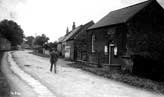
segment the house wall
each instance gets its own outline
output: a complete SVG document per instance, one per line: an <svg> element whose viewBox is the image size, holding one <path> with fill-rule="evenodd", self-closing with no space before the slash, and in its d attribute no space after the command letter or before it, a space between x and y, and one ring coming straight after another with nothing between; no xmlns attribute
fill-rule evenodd
<svg viewBox="0 0 164 97"><path fill-rule="evenodd" d="M100 30L89 31L88 34L88 61L91 63L97 64L100 63L104 64L102 63L108 63L108 55L109 54L105 55L104 50L105 45L109 44L108 43L107 36L106 38L106 33L107 29L102 29ZM92 52L92 36L94 33L95 37L94 48L95 52Z"/></svg>
<svg viewBox="0 0 164 97"><path fill-rule="evenodd" d="M61 53L62 57L65 57L65 48L66 42L62 42L61 45L62 46Z"/></svg>
<svg viewBox="0 0 164 97"><path fill-rule="evenodd" d="M57 51L60 52L61 52L62 48L61 43L58 43L57 46Z"/></svg>
<svg viewBox="0 0 164 97"><path fill-rule="evenodd" d="M43 54L48 55L50 55L50 51L44 48L43 49Z"/></svg>
<svg viewBox="0 0 164 97"><path fill-rule="evenodd" d="M162 41L164 37L164 11L157 3L153 3L147 7L134 16L127 24L128 30L128 35L127 39L128 47L131 53L135 55L133 58L133 64L134 64L133 68L134 73L136 73L140 74L144 76L152 77L156 77L161 78L159 76L164 74L163 69L164 71L164 67L160 62L164 55L162 55L162 50L164 50L164 45ZM147 61L148 60L150 61Z"/></svg>
<svg viewBox="0 0 164 97"><path fill-rule="evenodd" d="M76 60L80 60L87 61L88 56L87 55L88 50L87 49L87 44L86 39L84 40L75 40L75 46L77 54L77 56Z"/></svg>
<svg viewBox="0 0 164 97"><path fill-rule="evenodd" d="M81 32L76 36L76 40L75 38L74 42L77 54L77 56L76 60L81 60L86 61L87 59L87 34L86 30Z"/></svg>
<svg viewBox="0 0 164 97"><path fill-rule="evenodd" d="M88 53L87 55L88 51L88 46L87 48L88 44L87 46L88 42L87 39L88 35L87 37L87 31L86 31L89 27L93 25L94 24L92 21L84 25L82 29L74 38L75 44L74 42L77 54L77 58L75 59L80 60L87 61L88 59Z"/></svg>
<svg viewBox="0 0 164 97"><path fill-rule="evenodd" d="M59 56L62 56L62 43L58 43L57 46L57 50L59 54Z"/></svg>
<svg viewBox="0 0 164 97"><path fill-rule="evenodd" d="M65 59L70 59L70 53L71 55L70 51L71 49L69 45L68 45L66 46L65 47L65 54L64 55Z"/></svg>
<svg viewBox="0 0 164 97"><path fill-rule="evenodd" d="M66 58L68 59L73 60L75 60L76 56L75 53L74 49L75 51L74 46L74 41L70 40L71 41L67 41L65 47L69 47L70 49L70 56ZM66 53L66 52L65 51L65 53Z"/></svg>
<svg viewBox="0 0 164 97"><path fill-rule="evenodd" d="M137 43L136 41L133 41L133 39L140 41L145 41L149 38L152 38L152 36L163 36L164 28L164 12L163 8L161 8L157 3L153 3L147 7L140 12L136 15L127 23L128 31L128 36L129 36L128 38L129 48L134 51L137 52L137 49L141 49L142 48L137 48L139 47L144 44L141 43ZM147 49L148 48L144 48L142 49ZM154 39L156 38L154 37L153 37Z"/></svg>
<svg viewBox="0 0 164 97"><path fill-rule="evenodd" d="M125 26L125 24L120 24L110 27L108 27L100 29L98 29L88 32L88 35L90 40L88 40L89 46L88 45L89 49L89 62L94 63L109 64L109 53L110 55L110 64L116 65L121 64L125 64L124 60L121 59L122 52L125 51L126 51L126 30L127 30ZM109 52L109 44L113 43L112 42L113 40L114 45L117 47L118 51L118 56L114 56L114 51L113 51L114 49L112 48L112 53ZM91 51L92 46L91 39L92 34L95 34L96 36L95 45L94 43L95 51L97 52L92 53ZM105 55L105 46L107 46L107 52Z"/></svg>

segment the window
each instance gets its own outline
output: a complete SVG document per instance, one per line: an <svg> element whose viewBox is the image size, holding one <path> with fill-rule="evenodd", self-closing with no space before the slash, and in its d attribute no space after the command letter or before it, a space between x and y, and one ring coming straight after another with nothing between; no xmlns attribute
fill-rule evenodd
<svg viewBox="0 0 164 97"><path fill-rule="evenodd" d="M107 55L108 53L108 46L106 44L104 47L104 54Z"/></svg>
<svg viewBox="0 0 164 97"><path fill-rule="evenodd" d="M114 47L114 56L117 56L118 55L118 51L117 47Z"/></svg>
<svg viewBox="0 0 164 97"><path fill-rule="evenodd" d="M94 43L95 45L95 35L92 35L92 52L95 52Z"/></svg>

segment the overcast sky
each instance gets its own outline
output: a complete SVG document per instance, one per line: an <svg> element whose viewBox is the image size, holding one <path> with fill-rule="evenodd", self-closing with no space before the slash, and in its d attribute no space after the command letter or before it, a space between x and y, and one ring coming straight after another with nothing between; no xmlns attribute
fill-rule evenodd
<svg viewBox="0 0 164 97"><path fill-rule="evenodd" d="M114 10L140 2L145 1L146 0L1 0L0 3L0 12L1 12L0 16L0 20L2 20L6 18L9 19L15 20L22 28L23 29L26 36L33 35L33 36L38 35L44 34L50 38L50 41L54 41L58 39L59 37L64 35L66 33L66 29L68 26L70 31L71 29L72 23L75 22L77 26L81 24L84 24L92 20L96 22L99 20L111 11ZM157 0L162 4L163 0Z"/></svg>

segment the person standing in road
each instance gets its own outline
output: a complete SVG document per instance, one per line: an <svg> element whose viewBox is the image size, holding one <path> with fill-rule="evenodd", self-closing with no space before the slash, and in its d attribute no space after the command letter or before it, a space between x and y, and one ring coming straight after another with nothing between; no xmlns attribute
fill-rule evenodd
<svg viewBox="0 0 164 97"><path fill-rule="evenodd" d="M51 73L54 65L54 71L56 74L56 65L58 58L58 54L56 50L55 49L51 49L53 50L50 50L50 62L51 66L50 67L50 71Z"/></svg>

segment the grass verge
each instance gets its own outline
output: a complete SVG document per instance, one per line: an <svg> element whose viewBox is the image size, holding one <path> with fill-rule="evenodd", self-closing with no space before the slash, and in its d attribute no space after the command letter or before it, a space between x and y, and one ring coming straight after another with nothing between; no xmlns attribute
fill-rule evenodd
<svg viewBox="0 0 164 97"><path fill-rule="evenodd" d="M1 67L0 70L0 97L10 97L10 89L9 84L8 84L6 79L1 71ZM1 61L3 54L4 53L0 52L0 68L1 66Z"/></svg>
<svg viewBox="0 0 164 97"><path fill-rule="evenodd" d="M132 86L134 86L138 88L145 89L149 91L159 93L164 94L164 82L159 82L144 78L140 77L137 76L132 74L119 71L111 71L110 73L109 69L103 68L98 68L94 66L94 67L91 66L84 63L78 62L74 62L76 63L68 64L68 65L72 67L79 68L88 72L90 72L97 75L102 76L106 78L112 79L116 81L122 82Z"/></svg>

